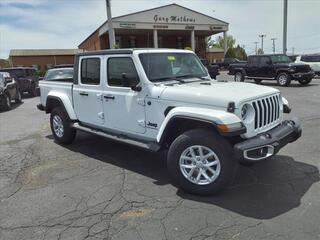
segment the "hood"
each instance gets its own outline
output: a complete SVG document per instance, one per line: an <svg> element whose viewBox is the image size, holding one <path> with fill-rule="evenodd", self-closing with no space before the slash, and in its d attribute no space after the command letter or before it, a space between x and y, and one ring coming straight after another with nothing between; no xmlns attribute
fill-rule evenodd
<svg viewBox="0 0 320 240"><path fill-rule="evenodd" d="M241 103L273 94L279 93L279 90L271 87L262 86L250 83L238 82L225 82L211 81L209 82L199 81L196 82L187 83L181 84L175 84L171 86L166 86L162 92L160 96L161 99L173 101L187 102L195 104L201 104L214 106L226 108L229 102L235 102L236 109Z"/></svg>

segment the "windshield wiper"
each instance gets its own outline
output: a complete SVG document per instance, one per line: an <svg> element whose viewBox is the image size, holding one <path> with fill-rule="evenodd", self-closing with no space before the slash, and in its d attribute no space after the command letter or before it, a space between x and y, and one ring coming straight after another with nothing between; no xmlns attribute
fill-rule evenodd
<svg viewBox="0 0 320 240"><path fill-rule="evenodd" d="M193 75L189 74L185 74L187 75L176 76L176 78L196 78L202 80L208 80L206 81L210 80L204 77Z"/></svg>
<svg viewBox="0 0 320 240"><path fill-rule="evenodd" d="M184 83L185 81L176 77L161 77L163 78L158 78L151 80L153 81L157 81L161 82L164 81L169 81L174 80L179 82Z"/></svg>

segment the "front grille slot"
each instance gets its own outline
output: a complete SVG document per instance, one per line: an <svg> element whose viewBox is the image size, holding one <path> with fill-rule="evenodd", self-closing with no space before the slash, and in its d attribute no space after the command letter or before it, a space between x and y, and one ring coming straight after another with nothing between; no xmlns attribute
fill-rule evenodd
<svg viewBox="0 0 320 240"><path fill-rule="evenodd" d="M258 130L265 127L270 125L277 121L280 117L279 95L273 95L275 96L271 96L254 101L252 103L255 112L254 127L257 131Z"/></svg>

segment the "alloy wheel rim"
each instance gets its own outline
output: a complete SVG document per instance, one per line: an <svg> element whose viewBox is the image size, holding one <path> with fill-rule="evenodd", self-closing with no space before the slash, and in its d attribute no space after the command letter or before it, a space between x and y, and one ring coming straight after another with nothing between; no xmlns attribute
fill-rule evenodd
<svg viewBox="0 0 320 240"><path fill-rule="evenodd" d="M240 74L236 74L235 80L237 81L235 82L240 82L241 80L241 75Z"/></svg>
<svg viewBox="0 0 320 240"><path fill-rule="evenodd" d="M180 170L185 178L189 181L197 185L207 185L214 182L220 174L221 169L221 165L218 157L216 153L211 149L207 147L199 145L195 145L189 147L183 151L180 157L179 164Z"/></svg>
<svg viewBox="0 0 320 240"><path fill-rule="evenodd" d="M279 81L281 85L285 85L287 81L287 77L284 75L280 75L279 77Z"/></svg>
<svg viewBox="0 0 320 240"><path fill-rule="evenodd" d="M59 117L61 116L55 115L53 118L53 128L56 135L57 136L61 138L62 136L63 138L64 130L63 123L61 118Z"/></svg>
<svg viewBox="0 0 320 240"><path fill-rule="evenodd" d="M7 96L6 99L7 106L10 107L11 106L11 102L9 96Z"/></svg>

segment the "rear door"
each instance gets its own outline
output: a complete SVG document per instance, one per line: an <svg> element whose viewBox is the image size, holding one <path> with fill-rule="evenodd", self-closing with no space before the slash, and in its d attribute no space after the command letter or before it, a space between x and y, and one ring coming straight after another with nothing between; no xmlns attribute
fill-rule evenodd
<svg viewBox="0 0 320 240"><path fill-rule="evenodd" d="M248 77L253 77L257 76L258 72L259 65L260 61L258 56L250 56L248 59L247 67L246 72Z"/></svg>
<svg viewBox="0 0 320 240"><path fill-rule="evenodd" d="M103 107L102 98L102 73L101 69L102 63L102 57L83 57L79 59L78 80L78 84L74 84L73 89L73 96L74 106L75 112L80 122L90 125L99 126L103 125L104 121Z"/></svg>
<svg viewBox="0 0 320 240"><path fill-rule="evenodd" d="M267 78L271 78L275 76L275 75L274 69L271 61L271 58L267 56L261 56L260 59L259 70L257 75L258 77Z"/></svg>

